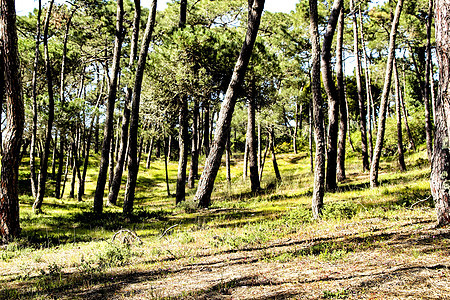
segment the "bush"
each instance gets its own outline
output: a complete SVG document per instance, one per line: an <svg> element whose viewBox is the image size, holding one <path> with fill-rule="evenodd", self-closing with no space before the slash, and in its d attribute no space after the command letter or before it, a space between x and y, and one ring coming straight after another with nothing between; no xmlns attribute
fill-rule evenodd
<svg viewBox="0 0 450 300"><path fill-rule="evenodd" d="M323 213L323 218L326 219L350 219L354 216L355 216L358 211L358 209L357 204L356 204L352 202L334 202L328 204L324 206Z"/></svg>

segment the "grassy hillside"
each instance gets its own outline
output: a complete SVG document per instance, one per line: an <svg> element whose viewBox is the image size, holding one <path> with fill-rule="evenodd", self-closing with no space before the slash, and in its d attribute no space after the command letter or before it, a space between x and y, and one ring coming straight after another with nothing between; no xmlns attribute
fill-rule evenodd
<svg viewBox="0 0 450 300"><path fill-rule="evenodd" d="M310 212L313 176L310 172L309 158L305 153L279 155L278 161L283 180L279 184L275 181L271 161L266 161L261 194L251 194L248 181L242 180L242 160L236 155L233 160L231 186L226 181L222 170L216 183L212 208L198 211L190 200L178 207L174 207L175 198L167 196L163 161L155 161L147 171L141 164L134 215L127 218L121 215L121 207L108 207L100 218L91 213L97 171L95 159L89 171L84 202L68 199L69 181L63 199L46 198L40 216L31 213L32 199L26 191L26 167L22 171L21 223L22 238L4 247L0 253L0 299L231 299L447 299L450 294L450 234L448 228L434 229L435 216L429 189L429 168L424 150L406 155L408 171L400 173L394 158L385 158L380 169L380 187L370 190L368 173L363 173L358 157L350 157L347 162L347 178L336 193L326 193L323 221L313 221ZM175 192L177 163L170 162L171 193ZM119 200L123 199L124 185Z"/></svg>

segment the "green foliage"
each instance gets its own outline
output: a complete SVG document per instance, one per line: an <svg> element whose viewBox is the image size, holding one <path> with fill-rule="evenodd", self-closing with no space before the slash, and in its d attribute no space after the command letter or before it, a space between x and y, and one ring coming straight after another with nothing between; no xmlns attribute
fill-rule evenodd
<svg viewBox="0 0 450 300"><path fill-rule="evenodd" d="M324 205L323 214L323 218L327 220L332 219L340 220L353 218L357 213L359 209L357 204L353 202L346 202L338 201L340 202L335 202L327 203Z"/></svg>
<svg viewBox="0 0 450 300"><path fill-rule="evenodd" d="M343 289L339 290L333 291L326 291L328 290L323 291L323 295L322 298L327 299L344 299L348 298L349 294L349 293L347 290Z"/></svg>

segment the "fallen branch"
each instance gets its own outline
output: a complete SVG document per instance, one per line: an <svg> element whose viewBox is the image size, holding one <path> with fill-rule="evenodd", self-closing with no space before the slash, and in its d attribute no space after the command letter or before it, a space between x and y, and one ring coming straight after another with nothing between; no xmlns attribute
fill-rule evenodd
<svg viewBox="0 0 450 300"><path fill-rule="evenodd" d="M117 236L121 234L125 234L125 233L132 237L131 238L131 239L125 236L122 237L121 242L131 244L131 243L133 239L138 241L140 243L138 244L143 244L143 242L135 232L131 230L127 229L121 229L114 234L111 240L111 242L115 242L114 241Z"/></svg>
<svg viewBox="0 0 450 300"><path fill-rule="evenodd" d="M427 198L419 200L412 204L408 209L411 209L412 210L414 206L420 203L424 202L428 200L433 196L431 195L427 197Z"/></svg>
<svg viewBox="0 0 450 300"><path fill-rule="evenodd" d="M160 239L166 235L170 230L180 225L181 224L176 224L174 225L173 225L164 231L160 237Z"/></svg>

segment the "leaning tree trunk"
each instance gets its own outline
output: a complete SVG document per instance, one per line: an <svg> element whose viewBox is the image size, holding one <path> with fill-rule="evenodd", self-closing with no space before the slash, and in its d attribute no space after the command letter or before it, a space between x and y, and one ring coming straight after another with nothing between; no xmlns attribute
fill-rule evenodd
<svg viewBox="0 0 450 300"><path fill-rule="evenodd" d="M114 109L117 90L118 74L120 66L120 56L123 38L123 23L124 15L123 0L117 0L116 27L116 32L114 48L114 53L112 67L112 76L110 83L106 113L104 136L103 142L102 144L101 159L96 189L94 197L94 213L101 214L103 210L103 199L109 163L109 155L111 143L113 136Z"/></svg>
<svg viewBox="0 0 450 300"><path fill-rule="evenodd" d="M325 153L324 120L323 109L322 111L323 102L321 92L320 67L320 51L319 40L318 23L317 0L309 0L310 14L310 38L312 46L312 52L311 56L312 66L311 74L312 104L313 118L316 148L313 195L312 200L312 211L314 219L318 219L321 217L323 205L325 173Z"/></svg>
<svg viewBox="0 0 450 300"><path fill-rule="evenodd" d="M363 170L365 171L369 170L370 166L369 161L367 150L366 122L366 112L364 103L364 99L362 87L361 70L361 66L359 56L359 50L358 33L356 12L353 15L353 27L354 47L356 75L357 91L359 111L360 118L359 119L359 124L361 135L361 146L363 165ZM353 0L350 0L350 9L352 10L354 9Z"/></svg>
<svg viewBox="0 0 450 300"><path fill-rule="evenodd" d="M255 127L255 116L256 112L255 93L255 84L253 80L250 84L249 93L247 97L248 113L247 131L247 135L246 142L248 146L248 165L250 173L251 191L254 192L258 191L260 188L260 183L258 171L259 168L257 150L257 145Z"/></svg>
<svg viewBox="0 0 450 300"><path fill-rule="evenodd" d="M338 141L337 164L337 180L341 182L346 178L345 171L345 155L347 127L348 118L345 97L344 81L343 66L343 50L344 20L344 11L342 6L338 22L337 40L336 51L336 66L337 88L337 93L339 101L339 132Z"/></svg>
<svg viewBox="0 0 450 300"><path fill-rule="evenodd" d="M218 171L228 135L236 101L238 96L238 91L244 79L246 70L249 62L259 27L265 0L248 0L248 21L246 37L234 69L232 77L223 101L219 117L212 147L206 161L204 170L199 181L195 199L200 207L209 207L211 195L213 188L215 179Z"/></svg>
<svg viewBox="0 0 450 300"><path fill-rule="evenodd" d="M123 207L123 212L126 214L132 213L135 195L135 190L139 166L138 164L137 149L137 141L139 122L139 109L142 86L143 77L147 56L149 46L155 22L156 10L156 0L152 0L151 6L143 39L141 46L138 62L135 74L135 79L131 104L131 111L129 135L128 149L128 174Z"/></svg>
<svg viewBox="0 0 450 300"><path fill-rule="evenodd" d="M450 0L437 0L435 14L436 40L436 49L439 66L439 92L435 101L435 138L432 159L430 185L437 216L437 226L444 226L450 224L450 147L449 143L450 137L450 126L449 122L450 108L450 56L447 54L450 53L450 23L447 21L450 16Z"/></svg>
<svg viewBox="0 0 450 300"><path fill-rule="evenodd" d="M18 49L18 41L16 27L15 2L10 0L0 0L0 41L1 39L0 48L0 80L4 82L6 98L6 124L5 133L3 141L3 154L1 159L0 212L0 238L2 242L7 242L20 235L19 212L18 185L19 163L19 155L24 125L24 109Z"/></svg>
<svg viewBox="0 0 450 300"><path fill-rule="evenodd" d="M394 57L395 57L395 42L399 20L403 4L403 0L398 0L397 4L390 34L388 53L384 85L381 99L379 117L378 124L377 137L370 172L370 184L372 188L378 186L378 175L379 165L384 139L386 116L387 109L388 103L388 99L390 88Z"/></svg>
<svg viewBox="0 0 450 300"><path fill-rule="evenodd" d="M394 63L393 67L394 79L395 89L396 93L395 98L396 113L397 125L397 141L398 157L400 169L402 171L406 171L406 166L404 158L403 138L402 133L402 125L401 121L402 117L401 112L401 105L400 103L402 92L399 79L396 60L394 57Z"/></svg>
<svg viewBox="0 0 450 300"><path fill-rule="evenodd" d="M33 199L37 197L37 183L35 167L36 148L37 128L37 117L38 113L37 109L37 75L40 52L39 49L40 42L41 28L40 24L41 16L41 0L39 0L38 3L37 28L36 42L35 49L35 57L33 66L32 89L32 99L33 103L32 108L33 112L32 125L31 135L30 154L30 180ZM0 146L1 149L1 143Z"/></svg>
<svg viewBox="0 0 450 300"><path fill-rule="evenodd" d="M48 117L45 142L43 154L41 161L40 172L37 196L33 205L33 210L35 213L40 212L44 197L46 188L47 174L48 161L50 150L51 137L54 118L54 98L53 91L52 74L49 55L48 46L48 30L51 13L54 1L52 0L50 3L47 13L44 28L44 40L45 64L49 102L48 109Z"/></svg>
<svg viewBox="0 0 450 300"><path fill-rule="evenodd" d="M333 191L337 188L336 174L337 168L337 147L339 123L338 121L339 105L339 100L335 84L333 78L331 66L331 48L336 26L339 18L343 1L341 0L335 0L332 9L323 42L321 62L322 60L322 77L328 100L328 119L329 123L328 128L327 155L326 182L326 190Z"/></svg>

